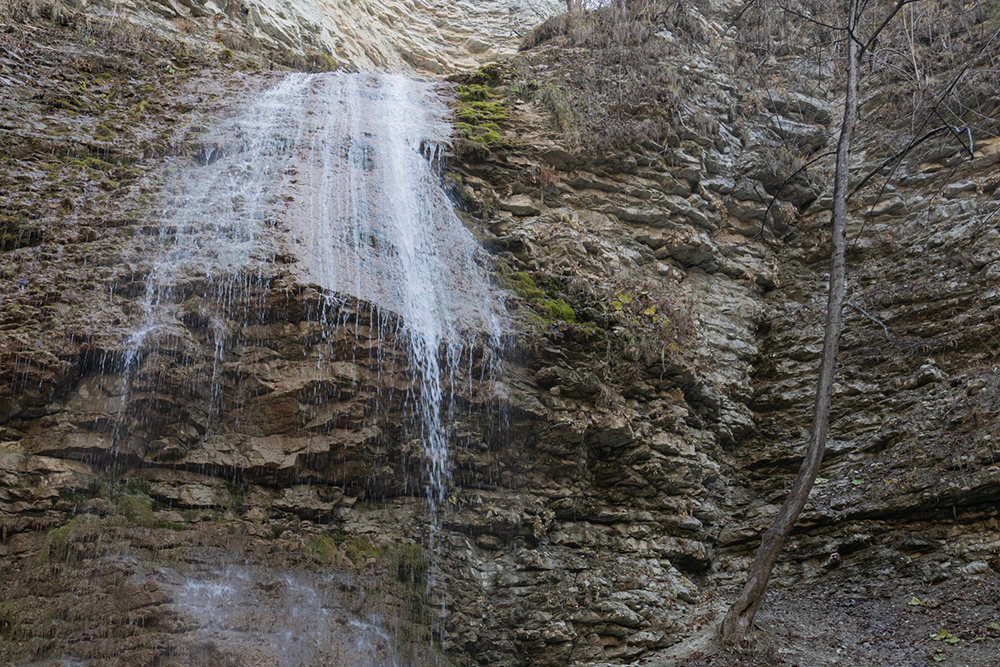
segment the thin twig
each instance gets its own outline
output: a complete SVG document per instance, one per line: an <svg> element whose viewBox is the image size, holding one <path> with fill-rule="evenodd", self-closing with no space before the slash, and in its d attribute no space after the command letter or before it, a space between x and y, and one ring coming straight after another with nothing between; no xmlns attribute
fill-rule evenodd
<svg viewBox="0 0 1000 667"><path fill-rule="evenodd" d="M850 196L856 194L871 179L891 163L902 157L918 145L928 139L946 129L943 125L929 131L919 138L912 141L904 148L887 158L877 167L866 174L851 191Z"/></svg>
<svg viewBox="0 0 1000 667"><path fill-rule="evenodd" d="M739 21L746 12L756 4L756 0L752 0L747 3L733 19L730 23L730 27L734 27Z"/></svg>
<svg viewBox="0 0 1000 667"><path fill-rule="evenodd" d="M945 126L960 143L965 147L965 140L958 129L948 123L941 115L937 108L935 108L934 113L945 125ZM972 141L970 141L968 149L970 160L975 158Z"/></svg>
<svg viewBox="0 0 1000 667"><path fill-rule="evenodd" d="M837 26L821 22L799 11L793 9L784 5L779 5L782 11L802 19L805 21L830 30L837 31L841 31L845 29L841 26Z"/></svg>
<svg viewBox="0 0 1000 667"><path fill-rule="evenodd" d="M967 61L945 90L934 104L916 132L921 132L927 125L933 115L937 114L937 109L951 93L972 65L1000 35L999 27L974 56ZM915 144L911 144L907 149L900 154L881 189L877 200L880 199L886 185L893 177L903 158ZM871 210L851 243L852 248L864 231L871 216ZM919 140L925 139L926 135Z"/></svg>
<svg viewBox="0 0 1000 667"><path fill-rule="evenodd" d="M898 0L888 15L884 19L880 25L873 32L865 43L861 45L861 57L874 44L878 37L895 16L904 6L919 1L917 0Z"/></svg>
<svg viewBox="0 0 1000 667"><path fill-rule="evenodd" d="M852 302L848 302L847 305L854 309L873 322L881 326L886 340L886 341L892 342L887 325L881 320L871 315L863 309Z"/></svg>
<svg viewBox="0 0 1000 667"><path fill-rule="evenodd" d="M771 197L767 207L766 207L760 229L755 235L746 241L746 244L760 237L763 233L767 223L767 216L773 206L776 202L780 193L786 185L802 172L815 163L824 158L835 155L835 151L828 151L810 160L786 178L782 182Z"/></svg>

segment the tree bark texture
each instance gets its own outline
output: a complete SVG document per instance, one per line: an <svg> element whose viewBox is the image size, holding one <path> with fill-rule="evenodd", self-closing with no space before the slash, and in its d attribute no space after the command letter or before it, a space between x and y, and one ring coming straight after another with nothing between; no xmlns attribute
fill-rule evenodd
<svg viewBox="0 0 1000 667"><path fill-rule="evenodd" d="M764 536L747 576L743 590L728 612L722 623L722 635L725 642L737 645L751 645L755 616L785 540L806 503L822 463L828 430L835 370L843 323L842 316L845 300L845 257L849 163L853 132L857 120L860 58L864 51L856 32L860 10L857 0L847 0L847 79L842 126L837 146L833 196L834 204L832 216L832 248L825 334L810 436L805 457L786 500Z"/></svg>

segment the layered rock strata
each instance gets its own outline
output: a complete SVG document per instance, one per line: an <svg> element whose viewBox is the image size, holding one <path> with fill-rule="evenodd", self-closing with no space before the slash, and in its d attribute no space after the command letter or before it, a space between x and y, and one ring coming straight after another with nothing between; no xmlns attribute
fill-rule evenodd
<svg viewBox="0 0 1000 667"><path fill-rule="evenodd" d="M410 1L381 0L361 4L319 0L295 0L291 2L218 0L128 0L124 2L97 0L70 0L58 12L64 17L75 11L109 20L125 19L173 36L211 43L220 42L231 48L261 45L302 55L320 55L330 66L351 71L397 71L432 77L465 70L513 53L524 33L559 8L560 3L544 0L530 2Z"/></svg>

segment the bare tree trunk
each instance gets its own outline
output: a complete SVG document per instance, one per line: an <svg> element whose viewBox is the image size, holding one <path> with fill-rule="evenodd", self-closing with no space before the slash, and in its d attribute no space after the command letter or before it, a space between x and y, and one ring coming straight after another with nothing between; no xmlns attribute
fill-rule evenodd
<svg viewBox="0 0 1000 667"><path fill-rule="evenodd" d="M848 32L847 82L842 127L838 143L833 195L834 205L832 217L832 247L828 304L823 348L811 432L806 454L788 497L763 538L747 576L743 590L728 612L722 623L722 640L735 645L751 645L755 615L762 600L776 561L787 536L805 505L821 466L827 437L836 362L842 329L842 316L845 300L845 261L847 205L850 154L853 132L857 119L860 57L863 52L856 30L860 11L856 0L847 0L847 34Z"/></svg>

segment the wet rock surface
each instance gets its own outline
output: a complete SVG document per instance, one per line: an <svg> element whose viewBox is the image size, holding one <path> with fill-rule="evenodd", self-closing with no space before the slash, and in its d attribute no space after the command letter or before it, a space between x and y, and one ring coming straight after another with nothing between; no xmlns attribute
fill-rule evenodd
<svg viewBox="0 0 1000 667"><path fill-rule="evenodd" d="M723 113L716 137L680 136L671 156L652 146L596 156L566 142L539 103L514 97L507 130L517 149L455 162L451 184L469 225L495 257L494 274L521 329L507 355L500 387L489 381L487 349L471 349L449 421L450 480L437 531L423 497L428 464L411 422L415 376L394 314L297 280L293 255L281 252L241 279L249 289L236 301L197 271L181 275L174 288L174 321L130 347L151 269L149 253L163 243L165 185L215 154L201 139L212 118L271 85L277 78L145 34L87 33L42 22L4 30L1 76L13 83L4 111L2 298L0 468L3 660L15 664L366 664L357 647L402 664L556 665L561 664L924 664L936 654L983 666L993 661L1000 477L994 419L1000 388L994 363L998 241L988 218L997 207L998 153L985 141L972 161L955 161L962 148L942 143L913 158L908 178L885 200L859 198L852 220L852 293L826 466L775 574L777 588L758 619L775 648L772 656L699 657L800 461L820 347L827 248L824 182L806 179L782 188L757 141L819 142L835 122L836 102L794 91L745 117L742 142ZM296 642L279 640L279 609L301 609ZM517 68L542 77L551 64L544 49L523 55ZM697 77L725 82L724 66L692 60ZM132 57L142 48L157 66L139 66ZM448 658L429 652L431 636Z"/></svg>

